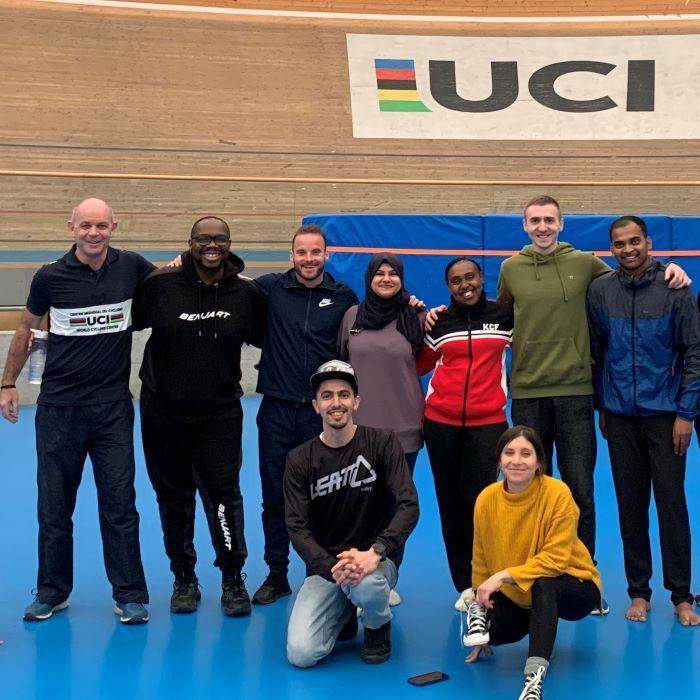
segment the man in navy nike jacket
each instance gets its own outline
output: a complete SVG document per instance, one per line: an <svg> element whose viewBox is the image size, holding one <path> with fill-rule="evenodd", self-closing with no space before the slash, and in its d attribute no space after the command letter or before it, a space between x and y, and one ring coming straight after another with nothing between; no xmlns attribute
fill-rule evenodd
<svg viewBox="0 0 700 700"><path fill-rule="evenodd" d="M289 451L318 435L322 430L321 420L312 407L313 394L308 381L318 366L335 357L337 332L345 311L358 302L355 293L345 284L336 281L323 269L328 256L325 236L321 228L312 225L300 227L293 237L290 259L293 267L285 273L268 274L253 280L267 300L267 324L260 365L257 390L263 397L257 418L259 437L259 461L263 499L262 519L265 541L265 560L270 570L269 575L253 597L253 604L269 604L291 593L287 577L289 546L290 542L285 523L283 484L286 457Z"/></svg>

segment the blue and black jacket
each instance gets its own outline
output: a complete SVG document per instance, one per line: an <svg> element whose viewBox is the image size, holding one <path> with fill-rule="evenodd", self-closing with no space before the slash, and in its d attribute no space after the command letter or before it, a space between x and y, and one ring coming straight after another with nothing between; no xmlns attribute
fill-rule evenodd
<svg viewBox="0 0 700 700"><path fill-rule="evenodd" d="M664 266L653 260L648 269L638 278L630 277L619 269L590 282L587 301L593 363L596 407L624 416L646 416L672 412L685 420L693 421L700 396L700 314L690 289L671 290L664 281Z"/></svg>
<svg viewBox="0 0 700 700"><path fill-rule="evenodd" d="M337 356L336 342L338 330L343 317L348 308L357 303L357 297L351 288L340 282L335 281L331 275L324 273L323 281L318 286L310 288L303 285L297 280L294 270L290 269L287 273L274 273L261 276L254 280L254 284L263 292L267 302L267 327L259 369L257 391L262 394L295 402L311 402L313 394L309 381L317 367Z"/></svg>

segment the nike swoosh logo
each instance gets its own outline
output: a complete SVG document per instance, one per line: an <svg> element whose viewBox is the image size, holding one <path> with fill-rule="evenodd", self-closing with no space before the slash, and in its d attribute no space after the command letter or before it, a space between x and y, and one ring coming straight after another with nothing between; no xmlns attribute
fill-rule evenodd
<svg viewBox="0 0 700 700"><path fill-rule="evenodd" d="M324 299L319 302L318 306L321 307L325 307L333 304L333 301L329 299Z"/></svg>

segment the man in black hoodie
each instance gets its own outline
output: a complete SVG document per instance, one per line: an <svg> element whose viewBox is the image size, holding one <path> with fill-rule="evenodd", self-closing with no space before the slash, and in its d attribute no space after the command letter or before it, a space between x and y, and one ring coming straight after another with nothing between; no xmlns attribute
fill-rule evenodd
<svg viewBox="0 0 700 700"><path fill-rule="evenodd" d="M182 255L182 266L163 268L152 273L137 290L133 311L135 329L152 328L140 373L142 384L140 400L142 437L148 473L157 495L166 551L175 579L171 601L171 612L195 612L200 596L195 570L196 554L193 544L196 490L200 492L216 556L215 565L222 570L222 604L226 615L238 616L250 614L250 603L241 572L247 555L243 527L243 509L239 481L241 462L242 411L241 406L241 344L247 343L261 346L266 322L265 298L252 283L238 276L245 266L242 260L230 252L230 232L225 220L210 216L195 221L190 235L189 252Z"/></svg>

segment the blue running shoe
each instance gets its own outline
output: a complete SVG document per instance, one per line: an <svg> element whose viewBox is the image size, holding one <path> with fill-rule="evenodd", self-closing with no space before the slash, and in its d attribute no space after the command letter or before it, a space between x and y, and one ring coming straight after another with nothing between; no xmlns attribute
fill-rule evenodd
<svg viewBox="0 0 700 700"><path fill-rule="evenodd" d="M149 614L147 608L141 603L116 603L114 610L115 614L120 615L120 621L125 624L140 624L148 622L149 618Z"/></svg>
<svg viewBox="0 0 700 700"><path fill-rule="evenodd" d="M54 613L62 610L68 608L68 599L62 602L54 605L50 603L39 602L38 595L25 609L23 617L24 621L42 621L50 618Z"/></svg>

